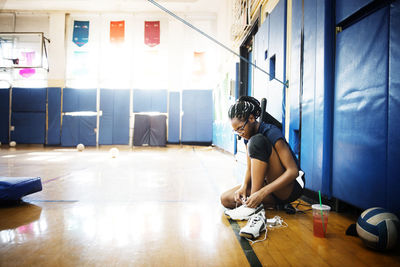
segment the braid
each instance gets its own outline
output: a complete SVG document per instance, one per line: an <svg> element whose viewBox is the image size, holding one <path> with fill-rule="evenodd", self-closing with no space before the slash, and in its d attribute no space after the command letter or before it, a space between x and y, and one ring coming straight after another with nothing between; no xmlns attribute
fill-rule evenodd
<svg viewBox="0 0 400 267"><path fill-rule="evenodd" d="M228 112L228 115L230 119L237 118L241 120L247 120L251 114L257 119L260 116L261 112L260 102L255 98L250 96L241 96L236 102L236 103L231 106Z"/></svg>

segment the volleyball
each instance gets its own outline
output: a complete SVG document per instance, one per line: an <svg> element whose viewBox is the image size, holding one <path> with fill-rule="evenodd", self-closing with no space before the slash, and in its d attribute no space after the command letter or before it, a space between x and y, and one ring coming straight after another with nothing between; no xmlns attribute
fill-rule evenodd
<svg viewBox="0 0 400 267"><path fill-rule="evenodd" d="M112 158L116 158L119 154L119 152L118 148L114 147L110 149L110 153Z"/></svg>
<svg viewBox="0 0 400 267"><path fill-rule="evenodd" d="M387 250L393 248L396 244L399 238L400 223L398 217L394 214L382 208L378 207L374 207L366 210L359 216L356 226L357 232L359 236L362 240L365 245L371 248L378 250Z"/></svg>
<svg viewBox="0 0 400 267"><path fill-rule="evenodd" d="M79 151L83 151L85 148L86 147L82 144L78 144L77 146L77 150Z"/></svg>

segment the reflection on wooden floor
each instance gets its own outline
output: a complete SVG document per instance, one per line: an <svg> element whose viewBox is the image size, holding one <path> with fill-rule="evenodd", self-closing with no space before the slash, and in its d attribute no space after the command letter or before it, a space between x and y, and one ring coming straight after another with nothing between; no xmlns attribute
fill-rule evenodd
<svg viewBox="0 0 400 267"><path fill-rule="evenodd" d="M232 227L223 214L223 208L218 201L220 193L236 184L238 180L235 175L236 163L233 156L210 147L170 145L166 148L132 148L119 146L120 154L113 159L108 150L112 147L88 148L81 152L71 149L34 146L19 146L13 149L3 145L0 149L0 176L41 176L43 185L43 191L27 196L21 205L0 207L0 266L250 266L249 262ZM281 211L267 211L267 217L281 216L289 226L282 229L269 230L266 241L251 245L254 252L263 266L391 266L400 265L399 249L388 253L380 253L366 249L359 238L346 236L345 231L356 218L333 212L329 216L328 237L324 239L312 237L312 213L289 215ZM240 227L246 222L239 222Z"/></svg>

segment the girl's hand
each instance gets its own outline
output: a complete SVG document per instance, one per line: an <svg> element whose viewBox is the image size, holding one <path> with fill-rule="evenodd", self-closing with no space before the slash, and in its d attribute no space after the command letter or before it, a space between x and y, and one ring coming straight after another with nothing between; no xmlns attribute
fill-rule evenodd
<svg viewBox="0 0 400 267"><path fill-rule="evenodd" d="M251 208L255 208L258 207L264 198L263 194L262 194L261 190L258 191L250 195L247 199L245 203L247 207Z"/></svg>
<svg viewBox="0 0 400 267"><path fill-rule="evenodd" d="M235 190L234 197L235 202L244 204L242 200L246 198L246 188L242 186L236 191Z"/></svg>

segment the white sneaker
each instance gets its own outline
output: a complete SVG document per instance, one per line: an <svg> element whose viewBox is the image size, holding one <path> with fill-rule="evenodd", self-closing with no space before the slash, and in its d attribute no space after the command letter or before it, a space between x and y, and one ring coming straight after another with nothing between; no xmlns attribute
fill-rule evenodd
<svg viewBox="0 0 400 267"><path fill-rule="evenodd" d="M265 211L263 210L255 214L250 218L245 227L242 228L239 233L240 236L251 239L255 239L260 236L260 235L263 231L267 232L266 224Z"/></svg>
<svg viewBox="0 0 400 267"><path fill-rule="evenodd" d="M264 209L263 204L261 204L256 208L250 208L245 205L242 205L234 209L228 210L225 211L225 215L227 215L230 219L235 220L248 220L252 215L256 214L262 210L263 211Z"/></svg>

